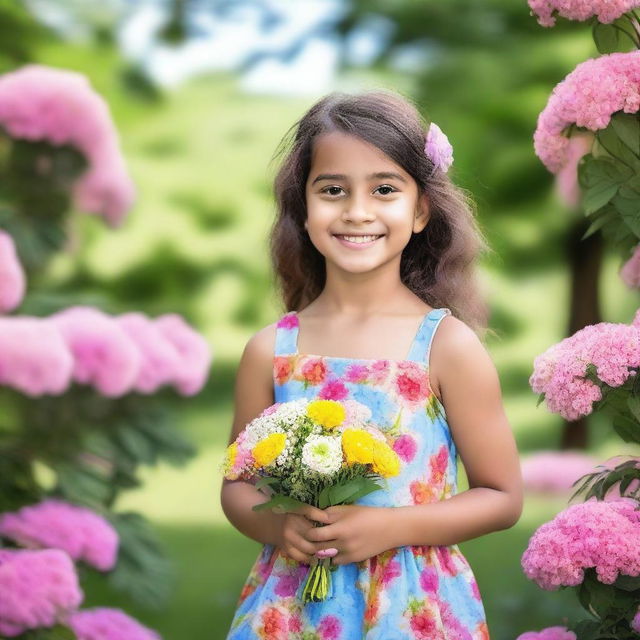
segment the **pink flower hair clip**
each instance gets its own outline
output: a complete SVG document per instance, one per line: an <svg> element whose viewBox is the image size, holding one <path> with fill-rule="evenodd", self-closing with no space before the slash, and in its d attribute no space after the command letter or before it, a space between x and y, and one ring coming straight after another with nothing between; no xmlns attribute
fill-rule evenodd
<svg viewBox="0 0 640 640"><path fill-rule="evenodd" d="M427 132L424 150L425 154L433 163L435 167L439 168L446 173L453 162L453 149L447 137L442 131L437 124L431 122Z"/></svg>

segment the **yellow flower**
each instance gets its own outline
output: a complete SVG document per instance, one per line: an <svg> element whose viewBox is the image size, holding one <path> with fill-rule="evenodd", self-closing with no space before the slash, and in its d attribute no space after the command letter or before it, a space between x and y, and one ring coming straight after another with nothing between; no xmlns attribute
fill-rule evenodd
<svg viewBox="0 0 640 640"><path fill-rule="evenodd" d="M374 438L366 431L354 429L346 429L342 435L342 445L348 465L357 463L364 464L369 464L373 463L374 457Z"/></svg>
<svg viewBox="0 0 640 640"><path fill-rule="evenodd" d="M328 430L342 424L346 416L345 410L341 403L333 400L316 400L309 403L306 413L308 417Z"/></svg>
<svg viewBox="0 0 640 640"><path fill-rule="evenodd" d="M373 447L373 470L384 478L398 475L400 471L400 461L398 455L384 441L374 440Z"/></svg>
<svg viewBox="0 0 640 640"><path fill-rule="evenodd" d="M255 468L261 468L270 465L280 454L284 449L286 438L285 434L281 433L274 433L260 441L252 448L252 454L255 461Z"/></svg>
<svg viewBox="0 0 640 640"><path fill-rule="evenodd" d="M238 443L234 442L227 447L223 464L223 470L225 478L233 480L233 479L237 479L237 474L234 474L232 471L237 455L237 444Z"/></svg>

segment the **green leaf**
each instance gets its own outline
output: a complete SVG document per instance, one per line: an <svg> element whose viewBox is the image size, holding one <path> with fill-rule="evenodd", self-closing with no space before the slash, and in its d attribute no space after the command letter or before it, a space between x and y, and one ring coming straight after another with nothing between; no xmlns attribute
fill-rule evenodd
<svg viewBox="0 0 640 640"><path fill-rule="evenodd" d="M538 406L544 401L546 393L545 395L544 391L543 393L540 393L538 398L537 400L536 407Z"/></svg>
<svg viewBox="0 0 640 640"><path fill-rule="evenodd" d="M280 479L272 477L264 476L259 479L255 484L255 489L261 489L266 486L274 485L280 482Z"/></svg>
<svg viewBox="0 0 640 640"><path fill-rule="evenodd" d="M614 198L618 191L619 185L615 183L601 182L592 187L588 188L583 197L583 206L587 215L596 212L607 204Z"/></svg>
<svg viewBox="0 0 640 640"><path fill-rule="evenodd" d="M620 45L620 33L614 25L596 22L592 30L593 38L599 53L606 54L619 51Z"/></svg>
<svg viewBox="0 0 640 640"><path fill-rule="evenodd" d="M611 120L611 124L619 138L636 156L640 156L640 121L637 115L620 112L613 115Z"/></svg>
<svg viewBox="0 0 640 640"><path fill-rule="evenodd" d="M268 509L272 509L278 513L295 513L302 507L309 506L305 503L285 495L275 494L269 501L255 505L251 508L255 511L258 511Z"/></svg>
<svg viewBox="0 0 640 640"><path fill-rule="evenodd" d="M640 590L640 576L633 576L619 574L616 580L612 585L624 591L633 591Z"/></svg>
<svg viewBox="0 0 640 640"><path fill-rule="evenodd" d="M627 399L627 405L631 411L632 415L640 422L640 397L636 395L629 395Z"/></svg>
<svg viewBox="0 0 640 640"><path fill-rule="evenodd" d="M614 221L619 218L619 216L616 210L611 208L608 208L601 211L590 225L584 234L581 239L583 240L590 236L606 225Z"/></svg>
<svg viewBox="0 0 640 640"><path fill-rule="evenodd" d="M640 443L640 429L638 423L630 418L618 414L613 420L613 427L617 434L626 442L633 442Z"/></svg>

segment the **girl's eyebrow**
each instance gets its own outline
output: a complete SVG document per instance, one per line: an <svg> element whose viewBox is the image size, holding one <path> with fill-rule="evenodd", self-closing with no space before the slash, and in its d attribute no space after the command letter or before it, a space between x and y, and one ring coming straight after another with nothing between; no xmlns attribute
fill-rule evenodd
<svg viewBox="0 0 640 640"><path fill-rule="evenodd" d="M375 178L382 179L394 179L394 178L406 183L406 179L398 173L392 172L378 172L366 176L367 181ZM320 174L313 180L312 185L319 181L326 180L347 180L348 176L341 174Z"/></svg>

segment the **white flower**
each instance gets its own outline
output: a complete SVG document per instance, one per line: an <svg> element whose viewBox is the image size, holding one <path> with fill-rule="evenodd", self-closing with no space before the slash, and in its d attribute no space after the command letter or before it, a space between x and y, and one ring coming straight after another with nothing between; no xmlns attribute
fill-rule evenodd
<svg viewBox="0 0 640 640"><path fill-rule="evenodd" d="M323 435L310 435L303 447L302 452L302 462L311 470L324 475L332 475L339 471L342 465L343 460L341 442L339 437Z"/></svg>

